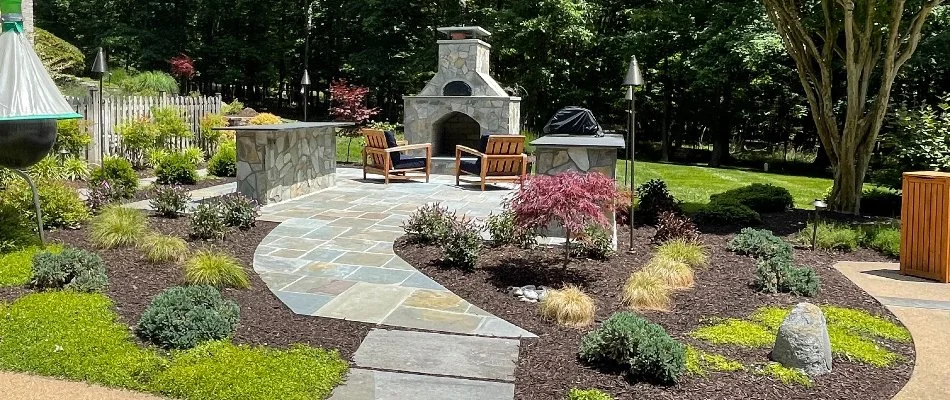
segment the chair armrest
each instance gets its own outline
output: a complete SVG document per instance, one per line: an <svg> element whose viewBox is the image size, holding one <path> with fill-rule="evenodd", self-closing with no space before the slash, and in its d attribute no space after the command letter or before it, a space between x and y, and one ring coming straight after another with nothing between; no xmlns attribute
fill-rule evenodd
<svg viewBox="0 0 950 400"><path fill-rule="evenodd" d="M484 155L486 161L489 160L526 160L526 157L523 153L518 155Z"/></svg>
<svg viewBox="0 0 950 400"><path fill-rule="evenodd" d="M431 148L431 143L423 143L425 144L420 144L408 145L392 147L385 149L385 153L400 152L410 150L420 149Z"/></svg>
<svg viewBox="0 0 950 400"><path fill-rule="evenodd" d="M364 147L363 151L366 153L385 155L388 153L387 149L383 149L368 147Z"/></svg>
<svg viewBox="0 0 950 400"><path fill-rule="evenodd" d="M456 148L456 152L462 152L471 154L479 157L483 157L487 155L469 147L461 145L457 145Z"/></svg>

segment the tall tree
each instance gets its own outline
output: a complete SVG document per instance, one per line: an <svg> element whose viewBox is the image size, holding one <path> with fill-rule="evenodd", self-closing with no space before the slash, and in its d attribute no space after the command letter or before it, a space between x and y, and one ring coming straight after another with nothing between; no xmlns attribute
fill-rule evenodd
<svg viewBox="0 0 950 400"><path fill-rule="evenodd" d="M834 173L834 184L831 195L831 206L835 211L858 214L863 186L872 152L886 114L893 84L900 70L917 49L926 20L942 0L763 0L768 14L797 68L821 142L831 162ZM843 66L845 82L838 82L842 75L839 66Z"/></svg>

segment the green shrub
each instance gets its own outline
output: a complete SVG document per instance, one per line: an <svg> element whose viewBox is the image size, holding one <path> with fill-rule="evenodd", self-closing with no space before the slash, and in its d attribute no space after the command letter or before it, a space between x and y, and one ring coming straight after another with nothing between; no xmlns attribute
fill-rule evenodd
<svg viewBox="0 0 950 400"><path fill-rule="evenodd" d="M83 159L76 157L68 157L63 160L63 167L62 165L64 179L71 180L84 180L88 178L90 174L90 168L88 163Z"/></svg>
<svg viewBox="0 0 950 400"><path fill-rule="evenodd" d="M261 113L251 119L247 122L251 125L269 125L282 124L283 122L281 118L273 114L269 113Z"/></svg>
<svg viewBox="0 0 950 400"><path fill-rule="evenodd" d="M659 246L656 252L656 257L664 257L690 266L694 268L702 267L707 265L708 259L705 248L701 244L681 239L669 241Z"/></svg>
<svg viewBox="0 0 950 400"><path fill-rule="evenodd" d="M222 298L218 290L208 285L168 288L153 298L151 303L144 312L136 328L137 333L144 339L166 349L182 349L191 348L202 342L224 339L232 335L239 320L239 308L235 302Z"/></svg>
<svg viewBox="0 0 950 400"><path fill-rule="evenodd" d="M197 164L193 162L190 156L184 153L172 153L160 160L155 171L158 184L177 184L194 185L198 181Z"/></svg>
<svg viewBox="0 0 950 400"><path fill-rule="evenodd" d="M38 244L38 237L35 231L35 221L29 221L24 214L17 199L12 195L13 190L9 188L0 190L0 228L0 253L17 250L21 248L35 243Z"/></svg>
<svg viewBox="0 0 950 400"><path fill-rule="evenodd" d="M175 261L180 261L188 254L188 245L183 239L173 236L154 234L144 236L139 246L144 253L146 260L153 263Z"/></svg>
<svg viewBox="0 0 950 400"><path fill-rule="evenodd" d="M158 95L161 91L169 95L177 94L179 90L177 82L174 77L167 73L160 71L145 71L128 77L117 82L117 85L127 92L137 95L146 96L153 96Z"/></svg>
<svg viewBox="0 0 950 400"><path fill-rule="evenodd" d="M597 389L589 389L583 390L576 388L572 388L568 394L567 400L615 400L608 393L601 391Z"/></svg>
<svg viewBox="0 0 950 400"><path fill-rule="evenodd" d="M709 203L696 214L696 219L701 223L707 225L742 226L758 225L762 222L760 214L748 207L739 203L723 201L719 201Z"/></svg>
<svg viewBox="0 0 950 400"><path fill-rule="evenodd" d="M234 345L226 341L216 341L203 344L190 350L174 352L172 360L166 368L156 375L150 385L151 390L176 398L227 400L257 399L266 400L298 400L327 398L334 387L341 383L349 366L336 352L297 344L285 350L253 346Z"/></svg>
<svg viewBox="0 0 950 400"><path fill-rule="evenodd" d="M184 149L180 152L194 165L199 165L205 161L203 151L197 147L192 146Z"/></svg>
<svg viewBox="0 0 950 400"><path fill-rule="evenodd" d="M52 291L28 294L8 304L0 304L0 365L5 370L57 377L116 387L141 389L141 377L150 375L160 367L162 360L154 351L140 346L134 341L127 326L117 320L111 301L104 295L96 293L90 294L67 291Z"/></svg>
<svg viewBox="0 0 950 400"><path fill-rule="evenodd" d="M176 185L177 186L164 186L156 187L151 194L150 205L155 212L164 217L175 218L182 214L186 209L187 205L191 200L190 192L186 189Z"/></svg>
<svg viewBox="0 0 950 400"><path fill-rule="evenodd" d="M27 171L28 175L35 181L41 181L60 180L65 179L65 171L56 157L52 155L48 155L30 167Z"/></svg>
<svg viewBox="0 0 950 400"><path fill-rule="evenodd" d="M461 268L467 270L474 270L478 259L478 254L482 245L481 229L474 221L463 218L462 220L453 221L448 230L440 242L443 254L442 258L442 262L452 266Z"/></svg>
<svg viewBox="0 0 950 400"><path fill-rule="evenodd" d="M571 244L571 254L575 257L582 257L599 260L607 260L614 253L612 232L609 232L598 225L594 224L587 227L584 231L582 236L575 239Z"/></svg>
<svg viewBox="0 0 950 400"><path fill-rule="evenodd" d="M231 287L245 289L250 287L250 283L248 279L246 271L242 267L237 260L226 254L209 251L201 251L186 262L184 267L186 279L189 283L196 285L209 285L217 287Z"/></svg>
<svg viewBox="0 0 950 400"><path fill-rule="evenodd" d="M498 245L515 245L527 249L532 248L537 245L537 233L531 230L526 230L519 228L515 222L515 214L511 211L507 209L498 214L491 214L487 219L486 226L493 244Z"/></svg>
<svg viewBox="0 0 950 400"><path fill-rule="evenodd" d="M751 228L745 228L729 242L728 246L729 250L741 255L745 255L760 259L766 259L776 257L780 257L791 258L792 247L782 239L776 236L770 230L758 230Z"/></svg>
<svg viewBox="0 0 950 400"><path fill-rule="evenodd" d="M12 252L4 254L0 254L0 287L21 286L29 283L32 273L33 259L36 254L44 250L51 253L58 253L62 251L61 246L55 245L51 245L44 249L38 246L31 246Z"/></svg>
<svg viewBox="0 0 950 400"><path fill-rule="evenodd" d="M102 166L93 170L90 181L91 185L96 185L102 182L108 182L114 192L121 198L130 198L134 196L137 190L139 179L135 172L131 163L124 158L108 157L103 160Z"/></svg>
<svg viewBox="0 0 950 400"><path fill-rule="evenodd" d="M861 214L867 216L900 217L902 202L902 197L900 193L895 190L877 187L870 187L866 186L863 191L861 202Z"/></svg>
<svg viewBox="0 0 950 400"><path fill-rule="evenodd" d="M98 255L79 249L68 248L57 253L46 251L37 253L33 258L31 286L42 289L65 289L83 292L92 292L103 291L108 284L104 262Z"/></svg>
<svg viewBox="0 0 950 400"><path fill-rule="evenodd" d="M89 209L79 196L77 191L60 181L38 181L37 185L43 216L44 228L77 228L90 217ZM25 185L18 185L14 190L19 198L18 209L22 211L27 221L36 221L35 207L31 191Z"/></svg>
<svg viewBox="0 0 950 400"><path fill-rule="evenodd" d="M137 210L117 206L107 208L98 216L93 219L91 223L91 241L101 248L114 248L134 245L144 234L146 229L146 219L144 214Z"/></svg>
<svg viewBox="0 0 950 400"><path fill-rule="evenodd" d="M698 241L700 234L696 226L690 218L671 212L661 212L658 216L655 226L656 231L653 237L653 242L661 244L673 240L684 240L690 242Z"/></svg>
<svg viewBox="0 0 950 400"><path fill-rule="evenodd" d="M641 185L637 189L638 201L636 217L646 223L651 224L655 222L661 212L666 212L680 213L681 209L680 205L670 192L665 181L658 179L653 179Z"/></svg>
<svg viewBox="0 0 950 400"><path fill-rule="evenodd" d="M784 212L794 206L794 199L791 194L787 189L769 184L754 183L748 186L734 189L710 196L710 203L736 203L744 205L749 208L758 213L767 213Z"/></svg>
<svg viewBox="0 0 950 400"><path fill-rule="evenodd" d="M106 181L102 181L90 186L87 193L86 204L92 213L97 213L117 200L119 197L111 184Z"/></svg>
<svg viewBox="0 0 950 400"><path fill-rule="evenodd" d="M860 229L847 226L830 223L820 222L818 226L815 242L817 248L828 250L852 251L856 249L861 242L863 234ZM814 232L815 223L811 222L796 235L796 240L802 244L811 244Z"/></svg>
<svg viewBox="0 0 950 400"><path fill-rule="evenodd" d="M256 225L256 219L259 215L259 207L255 201L239 193L230 193L217 199L218 206L223 217L224 225L231 227L236 227L243 231L247 231Z"/></svg>
<svg viewBox="0 0 950 400"><path fill-rule="evenodd" d="M145 163L145 157L151 150L155 149L159 134L156 126L150 118L144 116L127 121L120 124L115 128L121 139L121 144L127 152L132 163L137 167L142 167Z"/></svg>
<svg viewBox="0 0 950 400"><path fill-rule="evenodd" d="M208 171L210 175L221 177L236 177L236 146L232 143L227 143L220 146L218 150L208 162Z"/></svg>
<svg viewBox="0 0 950 400"><path fill-rule="evenodd" d="M619 312L614 314L604 322L600 328L587 334L582 340L579 357L587 363L627 367L631 376L653 382L665 384L675 384L685 368L685 354L683 346L671 338L662 327L647 321L638 315L628 312Z"/></svg>
<svg viewBox="0 0 950 400"><path fill-rule="evenodd" d="M447 208L438 203L424 205L411 214L407 220L403 223L403 228L406 233L412 240L423 243L434 244L441 240L451 228L455 218L453 214L450 214Z"/></svg>
<svg viewBox="0 0 950 400"><path fill-rule="evenodd" d="M219 201L207 201L197 205L192 212L190 221L191 237L204 240L214 240L223 239L227 231L227 227Z"/></svg>
<svg viewBox="0 0 950 400"><path fill-rule="evenodd" d="M901 233L899 228L885 227L875 227L867 234L865 239L867 247L871 248L891 257L899 257L901 248Z"/></svg>
<svg viewBox="0 0 950 400"><path fill-rule="evenodd" d="M82 119L57 120L57 135L54 150L57 153L64 151L72 157L81 157L85 152L92 139L88 130L90 122Z"/></svg>
<svg viewBox="0 0 950 400"><path fill-rule="evenodd" d="M805 267L795 267L789 258L782 256L759 260L755 275L754 286L759 290L766 293L777 293L781 292L810 297L818 293L820 285L820 279L813 269Z"/></svg>
<svg viewBox="0 0 950 400"><path fill-rule="evenodd" d="M214 114L213 113L202 116L199 122L199 130L202 140L216 148L223 138L223 131L215 128L220 128L227 127L229 124L228 118L221 114ZM225 104L224 109L228 106Z"/></svg>
<svg viewBox="0 0 950 400"><path fill-rule="evenodd" d="M228 116L237 114L244 110L245 106L244 103L240 102L236 97L230 104L223 102L221 111L223 115Z"/></svg>
<svg viewBox="0 0 950 400"><path fill-rule="evenodd" d="M146 153L145 157L145 161L147 165L155 169L170 153L167 149L151 149Z"/></svg>

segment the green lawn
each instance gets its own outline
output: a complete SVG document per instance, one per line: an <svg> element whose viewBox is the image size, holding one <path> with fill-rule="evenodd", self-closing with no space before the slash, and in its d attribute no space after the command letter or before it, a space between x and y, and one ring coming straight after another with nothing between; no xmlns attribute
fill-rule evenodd
<svg viewBox="0 0 950 400"><path fill-rule="evenodd" d="M813 200L821 198L832 183L832 179L784 175L730 168L714 168L699 166L643 162L636 162L635 184L641 184L651 179L660 179L665 180L676 199L689 203L707 204L710 195L754 183L767 183L788 189L794 197L796 208L811 209ZM623 183L625 163L620 160L617 167L617 175Z"/></svg>

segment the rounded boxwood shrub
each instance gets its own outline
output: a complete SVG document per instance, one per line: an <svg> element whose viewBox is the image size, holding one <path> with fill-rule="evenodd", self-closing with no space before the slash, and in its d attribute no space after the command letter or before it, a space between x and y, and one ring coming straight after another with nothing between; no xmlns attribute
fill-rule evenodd
<svg viewBox="0 0 950 400"><path fill-rule="evenodd" d="M188 349L206 341L224 339L233 334L239 320L239 309L237 304L232 301L222 298L220 292L212 286L204 285L168 288L154 298L143 314L136 328L137 333L144 339L166 349Z"/></svg>
<svg viewBox="0 0 950 400"><path fill-rule="evenodd" d="M180 184L193 185L198 181L197 165L187 153L172 153L160 160L155 171L158 183L166 185L173 184Z"/></svg>
<svg viewBox="0 0 950 400"><path fill-rule="evenodd" d="M735 202L725 201L716 201L708 204L701 211L696 214L696 220L701 223L707 225L741 226L758 225L762 222L760 214L747 206Z"/></svg>
<svg viewBox="0 0 950 400"><path fill-rule="evenodd" d="M70 248L59 252L44 251L36 254L33 259L31 286L42 289L68 289L83 292L95 292L104 290L108 283L104 261L98 255L79 249Z"/></svg>
<svg viewBox="0 0 950 400"><path fill-rule="evenodd" d="M221 177L236 177L236 147L234 143L226 143L221 146L208 162L208 171L210 175Z"/></svg>
<svg viewBox="0 0 950 400"><path fill-rule="evenodd" d="M715 203L734 202L745 206L759 213L766 213L783 212L794 206L794 200L791 194L787 189L769 184L754 183L748 186L734 189L710 196L710 202Z"/></svg>
<svg viewBox="0 0 950 400"><path fill-rule="evenodd" d="M682 345L670 337L663 328L631 312L619 312L614 314L604 322L600 328L587 334L582 341L579 353L581 360L593 364L600 364L612 367L626 367L632 377L661 384L675 384L685 369L685 350Z"/></svg>
<svg viewBox="0 0 950 400"><path fill-rule="evenodd" d="M121 198L130 198L134 196L137 189L139 180L130 161L124 158L110 157L103 160L102 165L91 172L90 181L91 186L96 186L103 182L107 182L115 194Z"/></svg>

